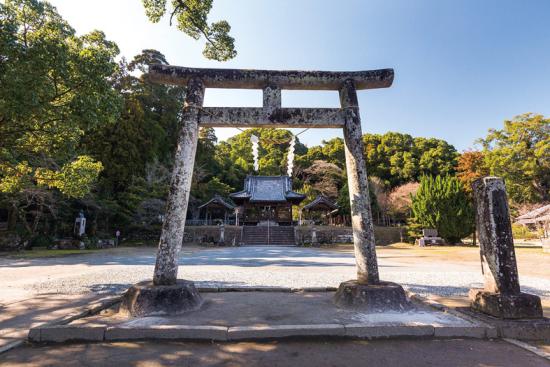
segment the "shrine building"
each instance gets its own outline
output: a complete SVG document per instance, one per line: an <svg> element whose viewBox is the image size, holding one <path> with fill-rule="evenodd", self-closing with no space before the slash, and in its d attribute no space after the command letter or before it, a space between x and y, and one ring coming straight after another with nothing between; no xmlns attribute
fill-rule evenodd
<svg viewBox="0 0 550 367"><path fill-rule="evenodd" d="M292 179L288 176L256 176L250 175L246 177L243 190L229 195L237 206L236 211L239 225L253 226L272 225L279 226L292 226L293 222L293 206L301 203L307 197L292 190Z"/></svg>

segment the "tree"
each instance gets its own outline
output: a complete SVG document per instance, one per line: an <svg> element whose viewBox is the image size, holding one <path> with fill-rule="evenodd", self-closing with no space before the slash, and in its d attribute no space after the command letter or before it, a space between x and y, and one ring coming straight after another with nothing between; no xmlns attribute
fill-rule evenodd
<svg viewBox="0 0 550 367"><path fill-rule="evenodd" d="M503 130L490 129L486 138L480 140L485 158L485 163L489 170L491 175L499 176L505 179L508 193L511 200L516 204L533 203L550 200L550 119L543 116L529 113L518 116L511 120L505 120Z"/></svg>
<svg viewBox="0 0 550 367"><path fill-rule="evenodd" d="M420 185L416 182L410 182L397 187L390 192L388 199L388 211L391 217L398 221L405 221L409 216L410 218L412 201L411 197L415 195Z"/></svg>
<svg viewBox="0 0 550 367"><path fill-rule="evenodd" d="M2 46L0 82L0 163L1 192L16 193L36 185L58 189L67 196L83 197L103 167L87 155L78 155L77 148L82 136L98 125L112 123L118 114L120 100L111 86L109 78L117 68L113 58L119 53L115 44L106 40L102 32L97 31L78 37L73 30L48 3L31 0L7 0L4 6L0 4L0 16L2 31Z"/></svg>
<svg viewBox="0 0 550 367"><path fill-rule="evenodd" d="M392 132L381 135L377 134L364 134L363 138L365 149L365 156L369 175L379 177L390 190L411 181L418 181L422 175L442 175L453 174L458 154L453 146L442 140L431 138L414 138L410 135Z"/></svg>
<svg viewBox="0 0 550 367"><path fill-rule="evenodd" d="M457 177L461 182L466 192L470 194L472 193L472 183L477 179L486 176L490 174L485 162L485 156L483 152L477 151L466 151L461 154L458 159L457 172Z"/></svg>
<svg viewBox="0 0 550 367"><path fill-rule="evenodd" d="M175 17L178 29L194 39L198 40L202 37L206 40L206 44L203 53L206 58L221 61L226 61L233 58L237 55L234 44L234 39L229 34L231 28L228 22L223 20L209 24L207 19L213 4L213 0L171 0L169 5L167 5L167 0L142 0L146 15L152 23L157 23L169 10L170 16L170 26Z"/></svg>
<svg viewBox="0 0 550 367"><path fill-rule="evenodd" d="M451 176L425 176L421 178L420 185L416 194L412 196L412 215L413 224L425 228L434 228L438 230L439 235L451 243L456 243L473 232L474 226L474 212L471 202L458 179Z"/></svg>
<svg viewBox="0 0 550 367"><path fill-rule="evenodd" d="M82 198L88 193L103 167L102 163L80 150L81 138L95 128L112 124L119 114L121 99L112 86L112 76L118 67L114 59L119 52L116 44L107 40L102 32L96 31L80 36L61 17L50 4L36 0L6 0L0 7L0 116L0 201L9 202L10 218L18 217L26 224L27 213L40 220L44 210L55 216L55 204L64 200L58 196L58 192L69 198ZM37 227L25 225L28 230Z"/></svg>

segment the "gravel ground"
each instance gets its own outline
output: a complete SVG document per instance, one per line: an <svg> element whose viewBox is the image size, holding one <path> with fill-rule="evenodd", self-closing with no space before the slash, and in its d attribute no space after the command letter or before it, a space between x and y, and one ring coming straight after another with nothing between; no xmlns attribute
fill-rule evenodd
<svg viewBox="0 0 550 367"><path fill-rule="evenodd" d="M179 277L194 280L198 286L273 286L294 287L337 286L341 282L355 277L354 259L352 252L286 247L242 247L238 248L183 250ZM12 261L4 259L0 260L0 278L5 279L15 279L1 287L17 287L31 293L57 293L70 294L90 292L107 293L124 290L131 284L151 278L155 259L155 249L139 249L121 248L107 252L50 259ZM382 279L399 283L417 293L425 295L432 294L444 296L465 295L471 287L482 287L482 279L479 264L472 263L423 261L420 256L413 262L407 253L396 250L386 251L382 249L379 253L380 274ZM522 290L550 299L550 280L546 278L521 276ZM16 278L18 272L25 272L26 277ZM30 270L35 273L36 277L28 276Z"/></svg>

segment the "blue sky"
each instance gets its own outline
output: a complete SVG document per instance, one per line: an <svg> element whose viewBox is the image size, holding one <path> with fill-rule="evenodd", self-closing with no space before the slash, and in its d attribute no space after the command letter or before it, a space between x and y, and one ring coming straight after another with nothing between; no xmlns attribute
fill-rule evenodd
<svg viewBox="0 0 550 367"><path fill-rule="evenodd" d="M475 139L485 136L489 128L501 128L504 120L525 112L533 112L550 115L550 0L505 1L501 0L401 0L384 1L350 0L333 1L315 0L215 0L210 20L225 19L230 22L238 53L236 59L223 63L206 60L202 55L203 43L192 40L168 25L167 18L158 24L150 24L145 17L140 0L51 0L62 15L80 34L98 28L119 45L122 55L129 58L146 48L154 48L164 53L171 64L184 66L277 69L361 70L394 67L396 76L393 86L388 89L361 91L359 95L364 132L379 133L396 131L417 136L443 138L460 150L472 148ZM207 90L205 104L211 106L261 106L260 91L226 90ZM338 107L336 92L297 92L283 91L283 106ZM342 135L338 129L311 129L299 137L308 145L318 144L321 140ZM238 132L234 129L217 129L218 138L224 139Z"/></svg>

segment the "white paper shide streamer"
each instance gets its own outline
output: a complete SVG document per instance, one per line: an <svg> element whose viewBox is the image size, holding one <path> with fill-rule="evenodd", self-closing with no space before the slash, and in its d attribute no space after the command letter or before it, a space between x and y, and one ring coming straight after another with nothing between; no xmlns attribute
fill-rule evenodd
<svg viewBox="0 0 550 367"><path fill-rule="evenodd" d="M294 156L295 144L295 140L297 138L293 135L289 145L289 151L287 157L287 175L291 177L292 176L293 168L293 163L295 155Z"/></svg>
<svg viewBox="0 0 550 367"><path fill-rule="evenodd" d="M259 139L257 136L253 135L251 135L250 140L251 138L252 146L252 150L254 161L254 170L257 172L259 169L259 165L258 160L259 156L258 155Z"/></svg>

